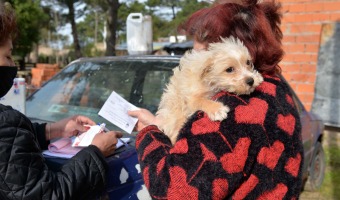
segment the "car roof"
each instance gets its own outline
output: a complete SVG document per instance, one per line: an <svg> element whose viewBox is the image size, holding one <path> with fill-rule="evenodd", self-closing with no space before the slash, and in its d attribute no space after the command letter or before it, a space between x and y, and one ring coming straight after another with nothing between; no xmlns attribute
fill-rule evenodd
<svg viewBox="0 0 340 200"><path fill-rule="evenodd" d="M170 55L127 55L125 56L113 56L95 57L83 57L73 61L69 64L72 64L82 62L97 62L108 61L127 60L156 60L165 61L163 60L172 61L180 61L178 60L182 57L179 55L172 56Z"/></svg>

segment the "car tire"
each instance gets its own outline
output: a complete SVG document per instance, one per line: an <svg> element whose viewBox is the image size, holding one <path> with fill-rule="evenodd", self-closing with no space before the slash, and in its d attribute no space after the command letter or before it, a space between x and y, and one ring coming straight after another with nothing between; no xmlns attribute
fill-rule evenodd
<svg viewBox="0 0 340 200"><path fill-rule="evenodd" d="M326 165L325 160L325 156L323 148L320 142L318 141L315 146L315 149L313 155L309 172L309 175L304 189L308 191L315 191L321 188L324 179L325 173L325 169Z"/></svg>

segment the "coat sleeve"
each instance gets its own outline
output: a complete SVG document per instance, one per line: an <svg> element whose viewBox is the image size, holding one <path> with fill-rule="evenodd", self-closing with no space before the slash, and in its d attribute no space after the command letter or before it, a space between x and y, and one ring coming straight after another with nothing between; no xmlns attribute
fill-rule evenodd
<svg viewBox="0 0 340 200"><path fill-rule="evenodd" d="M71 159L63 166L59 172L50 171L41 152L35 132L34 128L28 119L24 116L14 110L0 113L0 134L1 138L0 143L0 199L60 199L64 200L71 199L92 199L105 189L107 166L105 159L97 147L91 145L81 151Z"/></svg>
<svg viewBox="0 0 340 200"><path fill-rule="evenodd" d="M36 135L37 139L41 149L44 150L46 150L47 149L50 142L48 141L47 141L45 133L45 128L47 124L45 123L41 124L37 123L33 123L33 131Z"/></svg>

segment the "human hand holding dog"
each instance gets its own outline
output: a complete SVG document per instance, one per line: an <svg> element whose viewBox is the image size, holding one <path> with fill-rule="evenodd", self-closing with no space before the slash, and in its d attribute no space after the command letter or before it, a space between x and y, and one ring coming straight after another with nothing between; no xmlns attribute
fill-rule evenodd
<svg viewBox="0 0 340 200"><path fill-rule="evenodd" d="M97 146L99 149L103 154L106 157L113 154L116 148L116 144L118 143L118 139L116 138L120 138L124 135L120 132L116 131L111 131L107 132L103 132L96 134L94 138L93 139L91 144Z"/></svg>
<svg viewBox="0 0 340 200"><path fill-rule="evenodd" d="M134 130L139 131L143 129L145 127L149 125L156 125L158 124L158 120L157 117L152 114L149 110L145 109L140 109L138 110L134 110L128 111L128 115L129 115L133 117L138 118L138 121L134 129Z"/></svg>

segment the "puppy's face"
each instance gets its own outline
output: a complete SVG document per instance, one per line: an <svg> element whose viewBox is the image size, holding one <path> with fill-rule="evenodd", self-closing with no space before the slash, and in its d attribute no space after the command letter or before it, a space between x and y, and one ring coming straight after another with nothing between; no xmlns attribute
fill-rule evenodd
<svg viewBox="0 0 340 200"><path fill-rule="evenodd" d="M254 68L248 51L243 45L237 44L233 45L232 48L225 48L225 43L220 43L215 45L211 50L211 57L207 59L205 63L206 67L203 72L201 77L205 83L211 89L216 92L223 90L234 93L238 94L250 94L263 80L262 76ZM217 46L220 45L221 47Z"/></svg>

